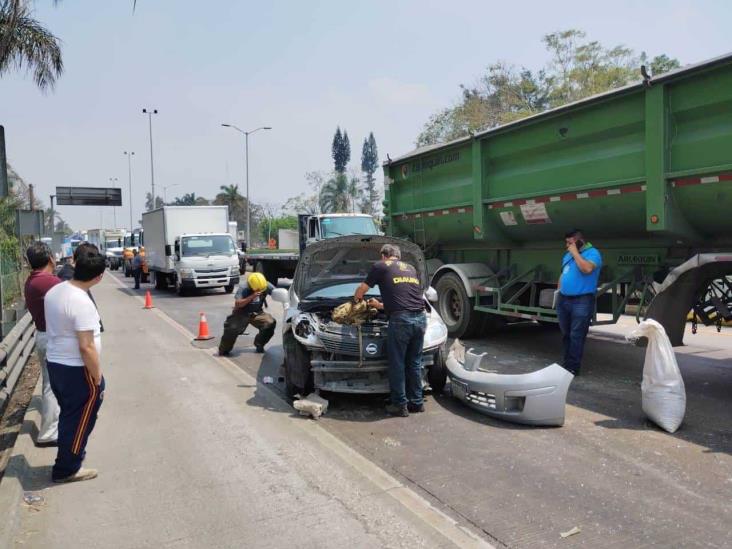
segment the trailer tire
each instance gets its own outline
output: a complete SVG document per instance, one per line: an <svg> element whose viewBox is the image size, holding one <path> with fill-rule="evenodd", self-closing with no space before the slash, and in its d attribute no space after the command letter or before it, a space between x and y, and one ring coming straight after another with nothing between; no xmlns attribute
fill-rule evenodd
<svg viewBox="0 0 732 549"><path fill-rule="evenodd" d="M482 315L474 311L469 297L459 276L452 272L444 275L437 281L436 288L438 295L437 309L448 329L448 336L458 338L468 338L476 336L485 320Z"/></svg>
<svg viewBox="0 0 732 549"><path fill-rule="evenodd" d="M434 356L433 363L429 368L427 374L427 379L434 394L440 394L443 392L447 379L447 371L445 351L444 346L441 346L435 354Z"/></svg>

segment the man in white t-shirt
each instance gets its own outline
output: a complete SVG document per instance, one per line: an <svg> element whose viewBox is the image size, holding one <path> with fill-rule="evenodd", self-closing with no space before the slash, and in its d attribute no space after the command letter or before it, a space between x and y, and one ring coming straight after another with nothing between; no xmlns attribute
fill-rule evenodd
<svg viewBox="0 0 732 549"><path fill-rule="evenodd" d="M105 386L100 363L101 341L100 318L95 305L90 298L88 290L101 281L105 268L105 258L94 248L76 258L73 279L56 285L46 294L44 302L47 338L47 363L51 386L60 406L58 434L58 452L52 475L53 482L68 482L93 479L98 471L81 467L88 438L95 425L97 414L102 402Z"/></svg>

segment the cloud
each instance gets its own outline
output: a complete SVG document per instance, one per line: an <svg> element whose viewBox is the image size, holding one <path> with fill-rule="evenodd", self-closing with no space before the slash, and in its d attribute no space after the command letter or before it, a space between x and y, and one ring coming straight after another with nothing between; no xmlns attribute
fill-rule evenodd
<svg viewBox="0 0 732 549"><path fill-rule="evenodd" d="M435 104L435 99L426 85L401 82L389 77L378 77L368 81L368 89L378 100L395 105L431 106Z"/></svg>

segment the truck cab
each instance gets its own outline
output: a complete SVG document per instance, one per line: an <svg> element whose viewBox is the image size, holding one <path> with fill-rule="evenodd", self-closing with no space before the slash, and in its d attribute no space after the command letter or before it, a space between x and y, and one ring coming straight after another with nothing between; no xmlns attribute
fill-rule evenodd
<svg viewBox="0 0 732 549"><path fill-rule="evenodd" d="M329 238L352 235L378 235L380 232L373 217L367 214L345 213L332 213L328 214L317 214L313 215L305 214L299 214L300 251L312 243Z"/></svg>
<svg viewBox="0 0 732 549"><path fill-rule="evenodd" d="M224 287L226 293L231 293L239 281L239 264L236 246L230 233L199 233L197 234L183 234L175 238L172 257L173 263L172 267L176 274L175 279L175 286L178 293L183 293L188 290L217 287Z"/></svg>

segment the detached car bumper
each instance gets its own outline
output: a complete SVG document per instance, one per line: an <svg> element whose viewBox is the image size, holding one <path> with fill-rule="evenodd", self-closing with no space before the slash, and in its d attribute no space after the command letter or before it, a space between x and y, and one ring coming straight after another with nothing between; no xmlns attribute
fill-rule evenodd
<svg viewBox="0 0 732 549"><path fill-rule="evenodd" d="M464 348L457 339L450 349L446 363L451 384L452 394L470 407L489 416L512 422L533 425L560 426L564 424L566 395L574 376L556 363L539 370L524 374L502 374L486 371L480 367L486 353L478 355Z"/></svg>

